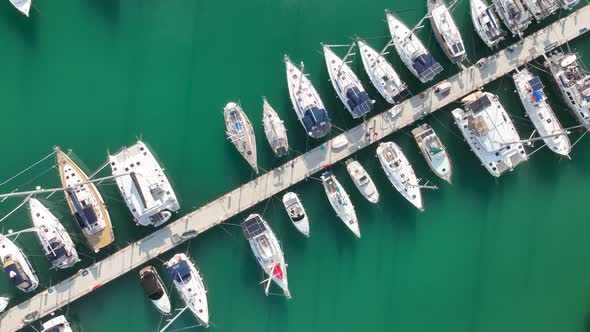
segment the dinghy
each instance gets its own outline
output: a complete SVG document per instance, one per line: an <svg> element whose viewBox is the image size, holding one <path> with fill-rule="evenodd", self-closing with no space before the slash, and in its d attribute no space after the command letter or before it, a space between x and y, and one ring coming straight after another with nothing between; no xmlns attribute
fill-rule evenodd
<svg viewBox="0 0 590 332"><path fill-rule="evenodd" d="M144 292L160 313L167 315L171 315L171 305L169 297L165 287L156 269L152 266L148 266L140 270L140 279L141 285L144 290Z"/></svg>
<svg viewBox="0 0 590 332"><path fill-rule="evenodd" d="M444 2L444 0L427 0L427 7L432 29L435 36L440 46L451 62L456 63L464 61L467 56L462 38L449 9Z"/></svg>

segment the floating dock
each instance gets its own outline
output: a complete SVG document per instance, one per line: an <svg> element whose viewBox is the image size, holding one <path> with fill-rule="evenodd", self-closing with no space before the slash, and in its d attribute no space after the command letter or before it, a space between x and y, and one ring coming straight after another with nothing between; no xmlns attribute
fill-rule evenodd
<svg viewBox="0 0 590 332"><path fill-rule="evenodd" d="M242 212L339 161L396 131L409 125L513 70L587 32L590 25L590 5L586 5L578 10L488 58L488 62L484 67L471 66L444 81L451 83L451 91L444 95L435 94L433 87L376 116L309 151L266 173L177 220L155 231L148 236L123 248L112 255L94 264L86 269L19 304L12 306L0 316L0 332L13 332L61 308L182 243ZM346 137L349 144L339 149L332 149L332 141Z"/></svg>

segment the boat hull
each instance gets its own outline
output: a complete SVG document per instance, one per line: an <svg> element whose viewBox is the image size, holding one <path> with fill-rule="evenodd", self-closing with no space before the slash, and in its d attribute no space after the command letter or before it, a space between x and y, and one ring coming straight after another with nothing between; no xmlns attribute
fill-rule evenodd
<svg viewBox="0 0 590 332"><path fill-rule="evenodd" d="M233 102L229 102L224 108L224 116L228 138L231 141L238 151L254 170L258 174L256 143L254 131L251 122L239 105Z"/></svg>
<svg viewBox="0 0 590 332"><path fill-rule="evenodd" d="M357 238L361 238L360 228L359 227L357 218L354 207L348 195L336 178L331 172L325 172L321 177L325 192L332 207L340 219Z"/></svg>
<svg viewBox="0 0 590 332"><path fill-rule="evenodd" d="M283 204L288 215L292 223L296 229L306 237L310 237L310 229L308 217L302 204L299 198L295 193L291 192L287 192L282 199Z"/></svg>
<svg viewBox="0 0 590 332"><path fill-rule="evenodd" d="M346 161L347 170L352 180L356 187L363 196L370 202L374 204L379 203L379 193L372 179L361 164L357 161L350 159Z"/></svg>

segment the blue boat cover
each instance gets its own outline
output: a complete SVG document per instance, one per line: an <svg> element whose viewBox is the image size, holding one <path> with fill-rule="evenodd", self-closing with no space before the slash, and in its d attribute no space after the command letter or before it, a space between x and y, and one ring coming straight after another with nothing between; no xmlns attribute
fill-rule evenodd
<svg viewBox="0 0 590 332"><path fill-rule="evenodd" d="M354 86L355 87L348 88L346 92L347 99L347 103L351 111L353 117L357 118L364 115L372 110L373 104L368 95L365 91L360 91L358 87Z"/></svg>
<svg viewBox="0 0 590 332"><path fill-rule="evenodd" d="M185 282L191 279L191 274L190 267L186 261L185 260L181 260L181 261L172 266L167 268L167 272L169 277L178 282Z"/></svg>
<svg viewBox="0 0 590 332"><path fill-rule="evenodd" d="M63 257L67 257L68 256L66 251L64 247L60 242L55 241L50 243L50 249L48 253L47 252L47 257L50 261L53 264L58 261Z"/></svg>
<svg viewBox="0 0 590 332"><path fill-rule="evenodd" d="M314 106L309 109L309 108L304 111L304 115L302 119L303 124L306 130L311 136L315 138L319 138L324 136L330 131L331 127L331 123L326 110Z"/></svg>
<svg viewBox="0 0 590 332"><path fill-rule="evenodd" d="M406 88L397 95L393 96L392 98L395 103L398 103L412 96L411 95L411 94L407 88Z"/></svg>
<svg viewBox="0 0 590 332"><path fill-rule="evenodd" d="M259 216L255 214L255 216L251 218L244 221L241 225L245 237L249 240L260 234L264 233L267 229L265 224Z"/></svg>
<svg viewBox="0 0 590 332"><path fill-rule="evenodd" d="M543 96L541 92L542 91L534 91L532 94L533 98L535 102L541 102L539 101L543 100Z"/></svg>
<svg viewBox="0 0 590 332"><path fill-rule="evenodd" d="M286 148L282 146L278 148L277 147L276 154L279 157L283 156L287 154L287 149L284 149Z"/></svg>
<svg viewBox="0 0 590 332"><path fill-rule="evenodd" d="M431 79L443 70L442 66L437 62L432 55L428 54L424 54L415 58L413 65L413 68L417 71L418 75L422 77L427 80Z"/></svg>
<svg viewBox="0 0 590 332"><path fill-rule="evenodd" d="M27 290L32 287L32 283L30 279L17 263L11 260L7 260L3 267L5 273L10 280L11 284L16 287L23 290Z"/></svg>

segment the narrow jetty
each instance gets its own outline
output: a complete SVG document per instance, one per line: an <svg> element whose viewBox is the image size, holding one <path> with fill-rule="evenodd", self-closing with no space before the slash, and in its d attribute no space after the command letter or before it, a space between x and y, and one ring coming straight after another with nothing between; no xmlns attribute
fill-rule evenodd
<svg viewBox="0 0 590 332"><path fill-rule="evenodd" d="M590 25L590 5L586 5L578 10L488 58L487 64L482 67L472 66L445 80L451 84L451 91L444 95L435 94L433 87L374 117L275 169L268 172L143 238L61 282L23 302L13 306L0 316L0 332L14 332L91 292L182 243L242 212L333 164L344 159L369 145L439 109L553 49L587 32ZM338 149L332 149L332 141L345 137L349 144Z"/></svg>

